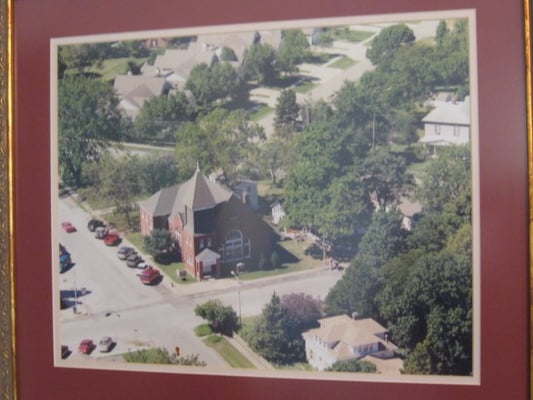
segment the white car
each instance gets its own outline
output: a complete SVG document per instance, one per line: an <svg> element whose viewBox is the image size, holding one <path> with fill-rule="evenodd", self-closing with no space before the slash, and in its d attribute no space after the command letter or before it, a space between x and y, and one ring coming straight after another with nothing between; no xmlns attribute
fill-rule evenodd
<svg viewBox="0 0 533 400"><path fill-rule="evenodd" d="M107 336L103 336L99 342L98 347L100 352L107 352L111 351L112 347L113 347L114 343L111 337Z"/></svg>

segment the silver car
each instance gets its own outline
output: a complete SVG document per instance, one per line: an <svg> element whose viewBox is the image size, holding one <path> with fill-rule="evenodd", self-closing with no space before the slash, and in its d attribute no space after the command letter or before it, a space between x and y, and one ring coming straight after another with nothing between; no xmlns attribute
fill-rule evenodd
<svg viewBox="0 0 533 400"><path fill-rule="evenodd" d="M100 352L107 352L111 351L112 347L113 347L114 343L111 337L107 336L103 336L99 342L98 347Z"/></svg>

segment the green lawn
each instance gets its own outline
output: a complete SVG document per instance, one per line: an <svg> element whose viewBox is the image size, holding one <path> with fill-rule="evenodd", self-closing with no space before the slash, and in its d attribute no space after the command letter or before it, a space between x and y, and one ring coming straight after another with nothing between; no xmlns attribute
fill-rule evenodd
<svg viewBox="0 0 533 400"><path fill-rule="evenodd" d="M253 121L257 121L270 114L274 111L272 108L267 105L262 105L250 114L250 120Z"/></svg>
<svg viewBox="0 0 533 400"><path fill-rule="evenodd" d="M332 68L345 69L351 67L356 64L356 61L355 61L349 57L345 56L343 56L343 57L328 66Z"/></svg>
<svg viewBox="0 0 533 400"><path fill-rule="evenodd" d="M131 61L138 65L142 65L148 58L148 57L136 59L128 57L121 58L107 59L102 62L101 65L90 68L87 72L92 72L101 75L101 79L106 82L114 79L117 75L122 74L126 74L128 71L128 62Z"/></svg>
<svg viewBox="0 0 533 400"><path fill-rule="evenodd" d="M215 335L211 335L203 341L208 346L212 348L219 353L222 357L231 367L236 368L247 368L245 369L255 368L253 364L232 345L227 339L222 336Z"/></svg>
<svg viewBox="0 0 533 400"><path fill-rule="evenodd" d="M352 30L348 28L339 28L335 30L335 36L334 36L336 40L343 40L357 43L365 40L374 35L374 32Z"/></svg>
<svg viewBox="0 0 533 400"><path fill-rule="evenodd" d="M307 80L303 80L303 81L293 88L294 92L299 93L306 93L310 91L317 86L316 85L316 84L311 81Z"/></svg>

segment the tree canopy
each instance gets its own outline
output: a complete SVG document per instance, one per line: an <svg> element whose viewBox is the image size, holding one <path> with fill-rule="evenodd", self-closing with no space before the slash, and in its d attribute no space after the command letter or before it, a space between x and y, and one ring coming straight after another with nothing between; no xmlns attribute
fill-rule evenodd
<svg viewBox="0 0 533 400"><path fill-rule="evenodd" d="M396 24L382 29L378 35L374 38L372 40L366 54L367 58L375 65L386 63L393 57L395 52L401 47L413 43L415 40L415 36L413 31L406 24Z"/></svg>
<svg viewBox="0 0 533 400"><path fill-rule="evenodd" d="M228 183L237 176L237 172L246 165L254 162L254 154L257 149L257 143L264 139L263 129L256 124L249 121L245 110L228 111L222 108L217 108L207 115L199 117L196 122L188 122L182 125L177 134L177 140L176 153L178 169L183 177L190 176L198 163L204 171L214 171L218 169L222 170Z"/></svg>
<svg viewBox="0 0 533 400"><path fill-rule="evenodd" d="M118 141L124 136L122 115L118 107L119 101L111 86L96 80L72 77L67 77L59 81L58 103L59 123L59 165L61 177L65 183L77 186L81 184L84 164L101 158L112 141Z"/></svg>

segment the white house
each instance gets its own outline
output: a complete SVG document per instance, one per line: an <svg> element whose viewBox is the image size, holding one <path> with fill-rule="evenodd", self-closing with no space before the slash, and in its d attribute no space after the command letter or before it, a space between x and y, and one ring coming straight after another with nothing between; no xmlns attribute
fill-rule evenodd
<svg viewBox="0 0 533 400"><path fill-rule="evenodd" d="M302 333L305 343L306 356L308 363L318 370L325 370L336 362L362 358L368 355L372 355L381 359L395 358L394 346L388 339L388 330L371 318L363 319L354 319L344 315L340 315L319 320L320 327Z"/></svg>
<svg viewBox="0 0 533 400"><path fill-rule="evenodd" d="M457 145L468 144L470 140L470 105L469 96L462 102L454 102L450 101L444 102L435 102L435 108L425 116L422 120L424 124L424 135L419 142L433 146L448 145Z"/></svg>

